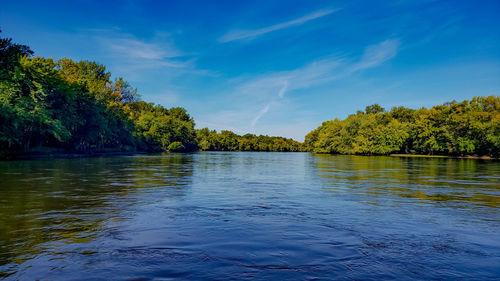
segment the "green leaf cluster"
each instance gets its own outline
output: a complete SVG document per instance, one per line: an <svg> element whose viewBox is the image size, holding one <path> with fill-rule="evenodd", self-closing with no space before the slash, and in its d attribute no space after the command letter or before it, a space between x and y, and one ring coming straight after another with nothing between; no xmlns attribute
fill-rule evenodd
<svg viewBox="0 0 500 281"><path fill-rule="evenodd" d="M450 102L427 109L423 108L416 110L403 107L394 107L389 112L376 103L342 120L336 119L325 122L306 136L304 143L285 138L250 134L238 135L230 131L217 132L207 128L195 130L195 122L184 108L176 107L170 109L141 100L136 89L121 77L114 79L104 65L90 61L76 61L66 58L55 61L51 58L35 57L28 46L17 44L9 38L0 38L0 156L19 153L33 153L47 150L85 153L106 151L191 151L196 150L241 151L278 151L282 152L309 151L324 153L379 155L398 153L454 155L487 155L495 157L500 156L500 96L477 97L460 102Z"/></svg>
<svg viewBox="0 0 500 281"><path fill-rule="evenodd" d="M292 139L281 137L273 137L262 135L246 134L241 136L229 131L224 130L218 133L214 130L209 130L208 128L204 128L196 131L196 140L200 149L208 151L257 151L280 152L292 152L305 151L302 143L296 141Z"/></svg>
<svg viewBox="0 0 500 281"><path fill-rule="evenodd" d="M170 144L177 142L181 144L175 146L176 150L196 150L194 122L182 107L167 109L161 106L141 101L136 89L122 78L112 79L105 66L95 62L85 61L76 62L67 58L55 61L51 58L33 57L33 52L26 46L13 43L12 39L0 38L0 154L31 153L49 148L55 151L86 153L104 151L152 151L169 150Z"/></svg>
<svg viewBox="0 0 500 281"><path fill-rule="evenodd" d="M431 154L464 156L469 155L486 155L497 157L500 153L500 97L496 96L475 97L471 100L465 100L461 102L451 102L436 106L429 109L423 108L416 110L403 107L395 107L387 112L377 104L366 107L365 112L359 111L343 120L336 119L324 122L321 126L306 135L305 144L310 151L321 153L380 155L394 153Z"/></svg>

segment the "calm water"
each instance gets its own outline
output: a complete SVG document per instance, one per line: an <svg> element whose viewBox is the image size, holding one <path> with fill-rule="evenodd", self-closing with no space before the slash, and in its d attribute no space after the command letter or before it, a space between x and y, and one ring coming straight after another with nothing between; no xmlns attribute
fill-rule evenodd
<svg viewBox="0 0 500 281"><path fill-rule="evenodd" d="M64 159L0 162L0 277L9 280L83 280L161 280L184 279L201 280L240 279L340 279L407 279L483 279L500 278L500 162L475 160L435 159L315 155L304 153L215 153L175 154L78 159Z"/></svg>

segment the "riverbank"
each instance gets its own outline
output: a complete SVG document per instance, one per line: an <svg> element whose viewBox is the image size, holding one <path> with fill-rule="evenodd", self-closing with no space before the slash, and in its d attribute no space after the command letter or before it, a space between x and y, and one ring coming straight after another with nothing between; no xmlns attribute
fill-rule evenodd
<svg viewBox="0 0 500 281"><path fill-rule="evenodd" d="M146 152L134 151L130 152L120 151L113 151L111 152L103 152L81 153L70 153L60 152L50 153L18 154L8 155L1 158L0 157L0 161L28 160L44 159L61 158L88 158L93 157L116 156L123 156L130 155L147 154L151 152Z"/></svg>
<svg viewBox="0 0 500 281"><path fill-rule="evenodd" d="M388 156L395 157L405 157L424 158L443 158L462 159L472 159L491 160L499 160L499 158L495 158L490 156L459 156L439 155L432 155L412 154L391 154Z"/></svg>
<svg viewBox="0 0 500 281"><path fill-rule="evenodd" d="M8 155L0 158L0 161L29 160L43 159L62 158L87 158L94 157L117 156L135 155L155 153L156 152L138 151L106 151L85 153L67 152L42 152L38 151L33 153L17 154ZM490 160L495 161L500 160L499 158L488 156L461 156L439 155L408 154L391 154L387 156L393 157L397 157L426 158L437 158L460 159ZM381 156L379 155L359 155L362 156ZM237 151L223 151L226 152L239 152ZM201 152L204 150L198 150Z"/></svg>

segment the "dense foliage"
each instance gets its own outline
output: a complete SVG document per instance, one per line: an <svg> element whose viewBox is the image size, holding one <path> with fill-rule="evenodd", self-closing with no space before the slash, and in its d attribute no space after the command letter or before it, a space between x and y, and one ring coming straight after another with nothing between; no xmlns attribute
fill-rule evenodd
<svg viewBox="0 0 500 281"><path fill-rule="evenodd" d="M426 109L415 110L402 107L395 107L387 112L378 105L367 106L365 112L359 111L343 120L336 119L324 122L321 126L306 135L305 144L311 151L323 153L358 154L378 154L401 153L460 155L488 155L498 157L500 153L500 97L495 96L475 97L471 100L466 100L462 102L452 102Z"/></svg>
<svg viewBox="0 0 500 281"><path fill-rule="evenodd" d="M264 151L287 152L293 152L304 151L303 144L294 140L282 137L272 137L261 135L257 136L253 134L246 134L242 136L236 134L230 131L222 131L218 133L214 130L210 130L206 128L196 131L196 138L198 145L201 150L214 151Z"/></svg>
<svg viewBox="0 0 500 281"><path fill-rule="evenodd" d="M76 62L66 58L56 61L51 58L33 57L33 52L26 46L13 43L11 39L0 38L0 154L36 151L49 148L55 150L80 152L103 151L151 151L168 150L183 151L196 149L194 122L182 107L167 109L161 106L140 101L137 91L122 78L111 80L111 75L104 66L94 62L84 61Z"/></svg>
<svg viewBox="0 0 500 281"><path fill-rule="evenodd" d="M397 106L388 112L378 105L367 106L364 112L359 111L343 120L336 119L325 122L306 136L304 144L287 138L248 134L241 136L229 131L218 132L207 129L194 130L194 121L184 108L168 108L142 101L134 88L122 78L113 79L104 66L95 62L85 61L76 62L67 58L55 61L51 58L35 57L28 46L13 43L11 39L0 38L0 155L53 151L86 153L91 152L118 151L192 151L197 149L227 151L310 151L324 153L357 154L378 154L401 153L462 155L488 155L496 157L500 156L500 96L476 97L469 101L447 103L428 109L415 110Z"/></svg>
<svg viewBox="0 0 500 281"><path fill-rule="evenodd" d="M0 39L0 154L27 153L54 151L82 153L112 151L193 151L199 148L203 150L246 151L303 151L302 144L293 140L279 137L257 136L249 134L240 136L228 131L217 132L206 129L194 130L194 121L183 108L167 108L142 101L134 88L122 78L112 80L111 75L104 66L95 62L85 61L76 62L67 58L55 61L51 58L35 57L29 47L13 43L11 39Z"/></svg>

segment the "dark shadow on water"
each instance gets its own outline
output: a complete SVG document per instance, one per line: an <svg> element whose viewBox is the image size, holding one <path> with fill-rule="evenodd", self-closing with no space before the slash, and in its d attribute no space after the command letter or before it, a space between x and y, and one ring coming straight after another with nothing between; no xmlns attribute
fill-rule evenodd
<svg viewBox="0 0 500 281"><path fill-rule="evenodd" d="M189 190L193 169L193 154L165 154L163 155L147 155L100 158L60 159L0 162L0 276L9 274L9 268L22 263L58 245L88 243L99 235L99 231L107 225L125 218L121 213L124 208L139 203L143 196L153 193L159 198L184 196Z"/></svg>

